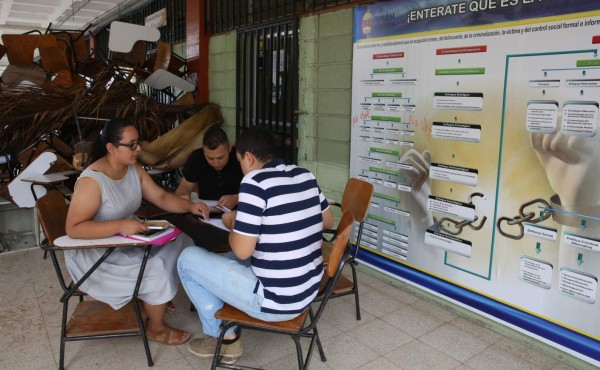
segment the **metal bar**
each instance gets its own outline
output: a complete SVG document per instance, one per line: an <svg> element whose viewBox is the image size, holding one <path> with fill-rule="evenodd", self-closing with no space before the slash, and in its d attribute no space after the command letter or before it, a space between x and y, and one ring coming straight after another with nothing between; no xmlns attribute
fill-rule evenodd
<svg viewBox="0 0 600 370"><path fill-rule="evenodd" d="M268 101L270 104L270 93L271 87L269 83L270 78L268 78L271 71L269 67L271 67L272 57L268 54L270 51L267 47L268 44L267 39L267 28L262 28L260 32L262 33L263 47L263 56L262 81L262 90L259 90L259 92L262 104L261 105L261 111L259 112L259 116L262 121L262 125L265 126L266 114L267 108L266 106Z"/></svg>
<svg viewBox="0 0 600 370"><path fill-rule="evenodd" d="M67 300L72 296L79 287L96 269L101 263L103 263L106 258L114 251L115 247L109 247L106 251L90 269L66 292L63 295L60 299L60 302L64 303Z"/></svg>
<svg viewBox="0 0 600 370"><path fill-rule="evenodd" d="M214 15L212 12L212 6L211 6L214 2L214 0L206 0L205 3L205 14L204 25L204 29L207 34L211 34L214 33L214 29L212 28L215 22Z"/></svg>
<svg viewBox="0 0 600 370"><path fill-rule="evenodd" d="M239 127L245 120L245 116L247 108L247 103L245 99L246 93L246 88L247 70L245 66L247 55L247 42L248 36L246 32L239 32L237 38L238 39L237 46L237 68L236 75L239 77L236 79L237 95L238 95L237 99L239 103L236 107L236 135L239 135Z"/></svg>
<svg viewBox="0 0 600 370"><path fill-rule="evenodd" d="M258 0L257 0L259 3L259 9L258 22L262 22L264 21L263 14L264 1Z"/></svg>
<svg viewBox="0 0 600 370"><path fill-rule="evenodd" d="M289 37L289 24L286 23L284 26L284 40L283 38L284 46L284 65L286 69L284 73L285 79L285 85L281 88L285 91L282 91L282 97L285 96L285 99L282 99L281 103L282 105L282 123L283 121L285 126L290 120L288 116L289 115L288 102L289 98L287 92L289 89L289 84L291 80L289 76L291 72L288 66L288 56L289 46L290 46L288 41ZM284 144L283 148L285 148L285 137L284 140ZM288 161L289 161L289 158L284 158Z"/></svg>
<svg viewBox="0 0 600 370"><path fill-rule="evenodd" d="M276 80L274 84L275 86L275 103L274 107L275 113L275 122L283 122L282 111L282 106L284 94L283 93L283 80L281 66L282 63L280 63L282 54L281 53L282 46L281 45L282 40L281 31L281 26L279 23L276 27L276 33L277 33L275 46L276 48L276 67L275 69L276 73L275 78ZM283 65L285 69L285 49L283 55L284 56Z"/></svg>
<svg viewBox="0 0 600 370"><path fill-rule="evenodd" d="M57 259L56 254L54 250L50 250L51 259L52 259L54 267L58 277L59 277L59 283L61 286L63 290L63 292L67 292L68 288L64 280L64 276L61 269Z"/></svg>
<svg viewBox="0 0 600 370"><path fill-rule="evenodd" d="M266 32L263 28L258 31L259 46L261 50L259 52L261 67L260 65L256 80L257 107L256 118L256 125L260 121L262 126L264 125L265 105L265 98L264 98L266 86L265 75L265 70L267 69L268 63L267 52L266 47L267 45L265 36Z"/></svg>
<svg viewBox="0 0 600 370"><path fill-rule="evenodd" d="M291 106L289 111L290 123L292 127L290 129L290 143L292 150L292 163L297 163L297 116L295 113L298 107L298 66L299 44L298 38L299 30L298 19L294 18L292 25L292 43L291 68L292 79L291 88Z"/></svg>
<svg viewBox="0 0 600 370"><path fill-rule="evenodd" d="M241 21L241 16L240 19L240 26L247 26L248 24L248 0L240 0L241 6L240 4L240 9L242 9L242 14L244 18L244 22Z"/></svg>
<svg viewBox="0 0 600 370"><path fill-rule="evenodd" d="M140 327L140 334L142 337L145 350L147 358L148 366L151 367L153 366L153 362L150 351L147 338L143 320L141 314L137 297L146 267L147 261L151 251L152 245L148 245L145 250L145 251L138 275L132 298L135 312L139 327Z"/></svg>
<svg viewBox="0 0 600 370"><path fill-rule="evenodd" d="M244 48L246 32L242 32L237 34L237 40L236 67L236 138L237 136L237 129L242 121L242 117L244 110L244 96L245 88L244 88L245 68L243 68L246 51L245 46Z"/></svg>
<svg viewBox="0 0 600 370"><path fill-rule="evenodd" d="M66 329L68 309L68 300L67 300L63 302L63 308L61 326L61 335L59 366L59 370L64 370L64 358L65 354L66 334Z"/></svg>
<svg viewBox="0 0 600 370"><path fill-rule="evenodd" d="M229 30L229 14L230 4L231 0L224 0L226 1L222 1L224 10L223 11L223 16L225 23L225 27L224 25L225 30Z"/></svg>
<svg viewBox="0 0 600 370"><path fill-rule="evenodd" d="M273 26L268 26L264 29L267 35L268 54L269 68L265 72L265 80L268 91L265 92L265 121L268 122L269 127L272 131L274 126L276 131L278 129L273 121L273 101L273 93L274 79L273 72L276 67L276 60L274 60L274 35Z"/></svg>
<svg viewBox="0 0 600 370"><path fill-rule="evenodd" d="M246 109L247 119L244 125L250 127L255 115L255 100L250 98L251 94L255 91L255 84L256 86L255 78L257 61L256 57L258 52L256 46L256 31L250 31L249 33L250 39L244 47L249 48L249 54L246 55L247 60L249 61L249 65L246 69L247 76L246 76L249 86L244 92L245 96L244 98L247 103Z"/></svg>
<svg viewBox="0 0 600 370"><path fill-rule="evenodd" d="M99 339L111 338L124 337L133 337L140 336L142 335L138 332L132 332L128 333L122 333L110 334L90 335L86 336L70 337L65 337L65 341L69 342L74 341L88 340ZM148 365L151 366L153 365Z"/></svg>

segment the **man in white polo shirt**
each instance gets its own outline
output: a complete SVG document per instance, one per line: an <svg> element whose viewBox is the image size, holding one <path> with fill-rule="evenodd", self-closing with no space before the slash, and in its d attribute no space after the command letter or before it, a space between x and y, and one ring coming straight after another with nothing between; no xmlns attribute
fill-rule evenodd
<svg viewBox="0 0 600 370"><path fill-rule="evenodd" d="M188 350L201 357L212 357L220 331L221 320L216 319L214 315L226 302L253 317L267 321L283 321L296 317L310 304L318 292L323 271L321 251L322 230L334 226L334 216L314 177L308 170L292 165L287 165L275 156L275 141L271 132L265 128L253 127L246 130L236 141L237 157L245 175L240 186L238 211L223 214L223 222L231 229L229 240L233 252L226 255L218 255L197 247L186 248L181 254L178 261L178 270L183 286L198 311L206 338L193 339L188 345ZM243 354L242 346L234 331L226 332L222 353L224 362L233 363Z"/></svg>

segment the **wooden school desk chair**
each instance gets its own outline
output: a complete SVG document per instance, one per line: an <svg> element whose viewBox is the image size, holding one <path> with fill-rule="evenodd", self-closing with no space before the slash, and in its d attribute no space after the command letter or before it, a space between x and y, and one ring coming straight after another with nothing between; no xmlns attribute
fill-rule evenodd
<svg viewBox="0 0 600 370"><path fill-rule="evenodd" d="M227 304L216 313L216 317L223 320L222 330L216 348L211 369L222 367L237 369L253 369L243 366L226 364L221 362L220 353L224 336L228 329L236 326L239 334L244 329L254 330L289 335L294 340L297 353L298 369L306 369L309 365L315 344L319 350L321 361L326 362L326 357L321 344L316 326L333 291L335 285L348 258L350 250L349 236L355 219L350 212L345 212L337 228L337 238L333 243L328 265L324 267L324 271L320 290L318 295L320 303L315 313L311 304L303 313L293 319L280 322L268 322L256 319ZM303 357L300 340L303 336L311 339L306 358Z"/></svg>
<svg viewBox="0 0 600 370"><path fill-rule="evenodd" d="M112 252L117 247L140 247L139 243L134 244L92 245L92 241L87 241L90 245L56 246L57 239L63 239L66 234L65 224L68 208L67 202L60 191L50 191L36 202L36 208L46 239L39 245L45 250L49 252L61 286L64 292L60 300L63 305L61 328L61 334L59 370L64 370L65 343L69 341L122 337L140 336L143 342L149 367L153 365L145 330L145 314L140 309L137 296L151 245L144 245L146 252L140 269L136 286L133 293L133 299L121 309L117 310L102 302L94 300L83 300L85 293L77 289ZM73 282L66 284L56 253L65 250L84 248L106 248L106 252L99 260L77 283ZM79 297L79 301L71 317L67 318L69 300L73 297Z"/></svg>
<svg viewBox="0 0 600 370"><path fill-rule="evenodd" d="M330 202L331 205L341 208L341 212L350 212L358 224L355 246L348 259L347 264L351 267L352 273L352 281L343 275L339 279L333 291L332 298L354 294L357 320L361 319L360 311L358 283L356 268L357 263L356 259L358 255L364 223L366 219L373 191L373 184L355 178L350 178L346 184L341 203L334 202ZM328 263L335 238L338 238L336 233L329 239L324 238L322 247L324 263Z"/></svg>

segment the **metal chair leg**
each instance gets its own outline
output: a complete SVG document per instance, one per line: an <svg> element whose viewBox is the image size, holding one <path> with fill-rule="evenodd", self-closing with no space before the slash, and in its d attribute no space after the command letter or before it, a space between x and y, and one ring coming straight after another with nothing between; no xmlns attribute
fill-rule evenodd
<svg viewBox="0 0 600 370"><path fill-rule="evenodd" d="M141 312L139 306L138 300L134 298L133 303L134 308L136 316L140 329L144 347L147 358L148 366L151 367L154 365L150 350L146 333L146 329L144 323L142 319Z"/></svg>
<svg viewBox="0 0 600 370"><path fill-rule="evenodd" d="M59 370L64 370L64 358L65 354L66 334L67 313L68 311L68 300L66 300L63 304L63 310L61 328L61 341L60 345L59 364Z"/></svg>
<svg viewBox="0 0 600 370"><path fill-rule="evenodd" d="M298 369L302 370L305 369L304 361L302 353L302 351L300 343L300 336L294 336L296 335L292 336L295 343L296 348L298 365ZM310 348L307 359L307 363L309 361L310 353Z"/></svg>
<svg viewBox="0 0 600 370"><path fill-rule="evenodd" d="M316 341L317 347L318 348L322 363L327 361L327 359L322 346L318 332L316 325L313 329L314 337L314 341ZM310 310L309 308L309 313L311 321L314 321L314 315L311 308ZM312 341L311 344L312 346Z"/></svg>
<svg viewBox="0 0 600 370"><path fill-rule="evenodd" d="M146 264L151 250L151 246L147 246L144 255L134 290L133 295L134 298L132 304L133 302L134 309L138 323L146 354L149 367L152 367L154 363L153 362L150 351L144 323L142 319L141 312L139 307L139 303L137 299L139 290L142 280L143 274L145 270Z"/></svg>
<svg viewBox="0 0 600 370"><path fill-rule="evenodd" d="M221 332L217 341L215 352L211 366L211 370L215 370L216 369L219 362L220 353L222 346L223 338L230 325L224 325L221 330Z"/></svg>
<svg viewBox="0 0 600 370"><path fill-rule="evenodd" d="M352 271L354 287L355 303L356 314L357 320L361 320L360 306L359 299L358 283L356 270L355 266L356 262L352 261L349 265L350 265Z"/></svg>

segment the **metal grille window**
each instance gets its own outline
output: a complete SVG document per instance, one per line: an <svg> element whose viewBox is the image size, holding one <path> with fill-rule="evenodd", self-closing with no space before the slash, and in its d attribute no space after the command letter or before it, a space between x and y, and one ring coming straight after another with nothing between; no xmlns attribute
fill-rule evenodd
<svg viewBox="0 0 600 370"><path fill-rule="evenodd" d="M167 42L173 44L182 43L186 42L186 0L155 0L147 5L140 8L129 14L119 17L118 21L140 25L144 25L146 17L164 8L167 8L167 25L158 28L161 33L161 41ZM109 24L104 29L100 30L96 35L97 40L102 50L108 51L108 32Z"/></svg>
<svg viewBox="0 0 600 370"><path fill-rule="evenodd" d="M167 16L167 25L158 28L161 34L160 41L167 42L171 44L183 43L186 42L186 0L155 0L147 5L140 8L129 14L120 17L118 21L134 24L144 25L146 17L159 11L166 8ZM94 35L96 46L102 55L108 56L109 52L108 47L109 33L110 24L105 27ZM153 95L159 103L169 104L174 100L174 96L165 92L155 90L149 87L144 87L146 95ZM156 44L150 44L148 48L148 56L155 52Z"/></svg>
<svg viewBox="0 0 600 370"><path fill-rule="evenodd" d="M237 122L236 127L237 135L241 135L245 128L253 126L264 126L270 129L278 138L282 158L289 163L297 163L297 126L295 112L297 108L297 85L298 25L297 18L282 22L238 31L237 42Z"/></svg>
<svg viewBox="0 0 600 370"><path fill-rule="evenodd" d="M206 23L207 31L212 34L218 33L249 26L257 25L268 22L303 13L325 9L355 2L357 0L206 0L206 12L207 16Z"/></svg>

